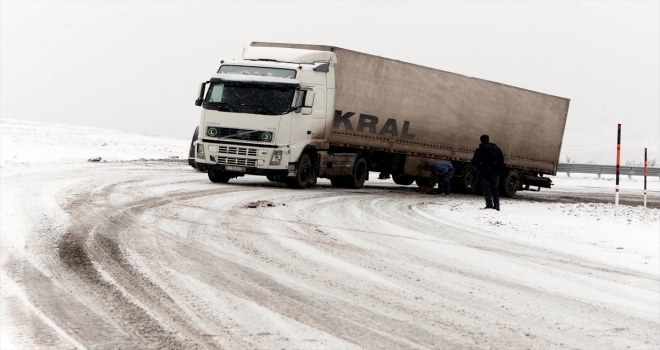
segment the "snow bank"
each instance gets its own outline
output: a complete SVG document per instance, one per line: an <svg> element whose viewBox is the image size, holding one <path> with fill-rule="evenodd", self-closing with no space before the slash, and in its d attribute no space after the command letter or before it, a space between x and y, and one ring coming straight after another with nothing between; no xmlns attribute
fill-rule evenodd
<svg viewBox="0 0 660 350"><path fill-rule="evenodd" d="M85 162L91 158L101 157L101 161L112 161L133 160L142 158L149 159L165 159L170 158L187 159L190 140L134 134L118 131L75 125L0 118L0 167L41 163L66 163ZM194 125L191 129L191 136L194 129Z"/></svg>

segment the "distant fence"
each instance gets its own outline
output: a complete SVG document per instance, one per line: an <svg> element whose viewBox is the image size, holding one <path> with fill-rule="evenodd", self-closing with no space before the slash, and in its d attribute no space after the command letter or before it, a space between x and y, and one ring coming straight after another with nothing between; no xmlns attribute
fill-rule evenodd
<svg viewBox="0 0 660 350"><path fill-rule="evenodd" d="M579 164L577 163L558 163L557 173L566 173L570 177L570 173L576 173L597 174L599 178L601 174L610 175L616 175L616 165ZM632 178L632 176L644 176L644 167L640 166L620 166L620 175L628 175L628 178ZM660 167L648 167L648 171L647 173L649 177L660 177Z"/></svg>

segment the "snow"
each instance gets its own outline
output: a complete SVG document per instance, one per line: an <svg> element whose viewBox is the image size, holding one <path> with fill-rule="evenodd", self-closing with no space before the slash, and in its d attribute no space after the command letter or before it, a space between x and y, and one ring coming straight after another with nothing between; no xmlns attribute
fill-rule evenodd
<svg viewBox="0 0 660 350"><path fill-rule="evenodd" d="M346 257L300 239L313 233L299 221L308 220L322 234L361 251L388 256L394 247L425 260L440 259L475 275L489 276L497 280L607 308L656 325L660 316L660 295L657 288L660 277L660 210L638 206L620 205L615 217L613 203L578 203L542 202L517 198L501 200L502 211L484 210L482 197L455 194L446 199L416 194L410 185L409 217L415 219L397 223L390 213L397 213L403 204L388 197L388 193L401 188L390 181L371 180L362 191L367 204L352 205L357 199L347 190L332 192L327 180L319 179L320 194L316 197L301 197L296 203L296 192L277 192L283 189L254 186L257 177L248 176L231 181L241 190L229 193L221 202L207 204L215 211L242 206L255 211L254 227L271 245L254 245L264 252L288 251L307 263L326 267L326 273L360 281L386 294L385 299L413 289L366 265L358 265ZM142 159L179 159L182 165L177 169L180 182L168 182L158 177L144 181L152 194L164 197L181 190L209 191L210 182L202 181L205 175L194 171L186 162L190 140L140 135L81 126L2 118L0 122L0 158L3 252L10 252L17 259L38 260L29 256L28 239L11 233L31 230L18 217L28 217L13 206L22 192L7 185L12 178L57 170L83 171L95 165L87 160L100 156L107 164ZM347 347L356 345L288 317L251 300L212 293L213 286L196 277L169 268L171 278L189 286L189 293L202 293L220 314L230 314L235 307L266 317L258 323L262 333L284 332L292 339L302 339L311 334L325 344ZM37 199L41 212L29 214L36 218L49 218L55 231L68 225L65 212L59 207L54 194L88 180L82 178L56 179L44 186ZM20 300L39 318L75 347L81 347L55 319L48 318L9 275L2 257L2 301ZM574 174L553 176L554 188L578 193L585 190L614 194L614 177ZM200 217L200 209L192 205L171 215L182 221L181 230L171 230L182 239L189 233L187 223L195 221L208 226L217 224L212 217ZM580 263L563 269L538 263L540 254L574 257ZM465 241L430 235L428 225L457 228L457 232L471 232ZM128 259L151 275L157 266L131 246ZM2 321L1 348L13 348L16 325ZM504 259L495 250L475 249L478 241L508 242L503 249L513 253ZM621 177L621 191L642 191L642 177ZM611 270L623 271L620 278L602 278L587 268L603 266L603 275ZM194 320L195 312L182 296L171 297ZM163 221L166 213L154 216L154 227L167 232L170 221ZM273 205L244 206L250 198L271 198ZM648 194L658 197L660 180L648 178ZM443 282L461 291L469 286L452 276ZM131 298L130 293L107 272L102 277ZM579 323L585 309L574 314L572 326L587 326ZM228 242L209 240L207 244L222 250ZM296 285L297 278L282 274L278 279ZM235 251L234 261L249 261L249 256ZM417 270L418 277L438 278L426 270ZM344 218L352 224L342 226L329 218ZM238 327L249 327L249 319L237 318ZM296 347L302 344L288 339L279 345ZM657 342L657 335L648 335L651 349ZM135 200L109 195L108 201ZM430 292L420 297L428 300L438 297ZM380 208L388 217L367 211ZM488 292L504 295L508 287ZM281 198L290 198L287 206L275 201ZM322 290L300 285L301 290ZM269 227L269 219L282 224ZM302 215L311 207L309 216Z"/></svg>
<svg viewBox="0 0 660 350"><path fill-rule="evenodd" d="M170 158L187 159L190 141L172 138L133 134L119 131L67 124L38 122L34 121L5 118L0 118L0 166L25 165L40 163L73 163L86 162L89 158L101 157L101 161L115 161L145 159L165 159ZM191 125L190 132L191 138L196 125Z"/></svg>

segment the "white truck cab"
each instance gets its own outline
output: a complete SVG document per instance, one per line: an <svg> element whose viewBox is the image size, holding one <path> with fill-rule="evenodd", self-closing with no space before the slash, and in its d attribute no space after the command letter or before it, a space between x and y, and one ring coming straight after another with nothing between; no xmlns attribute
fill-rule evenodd
<svg viewBox="0 0 660 350"><path fill-rule="evenodd" d="M214 182L226 182L233 178L246 174L263 175L274 181L290 181L294 187L305 187L315 180L314 171L316 159L304 159L301 170L299 164L301 155L310 148L317 149L327 148L333 114L334 78L334 64L338 62L333 52L308 50L256 47L246 47L243 51L242 60L222 62L216 74L207 82L200 84L196 105L202 107L199 130L199 138L195 146L195 164L200 169L208 171L209 179Z"/></svg>

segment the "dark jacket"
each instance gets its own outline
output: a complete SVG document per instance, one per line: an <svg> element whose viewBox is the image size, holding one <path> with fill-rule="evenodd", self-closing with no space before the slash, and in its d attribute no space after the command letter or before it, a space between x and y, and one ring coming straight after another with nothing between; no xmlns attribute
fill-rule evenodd
<svg viewBox="0 0 660 350"><path fill-rule="evenodd" d="M454 170L454 168L452 164L439 161L437 161L429 163L430 171L433 175L443 176L449 172L451 170L452 174Z"/></svg>
<svg viewBox="0 0 660 350"><path fill-rule="evenodd" d="M488 177L497 176L499 172L504 166L504 157L500 148L495 143L481 143L474 153L472 163L477 169L478 176L483 178Z"/></svg>

